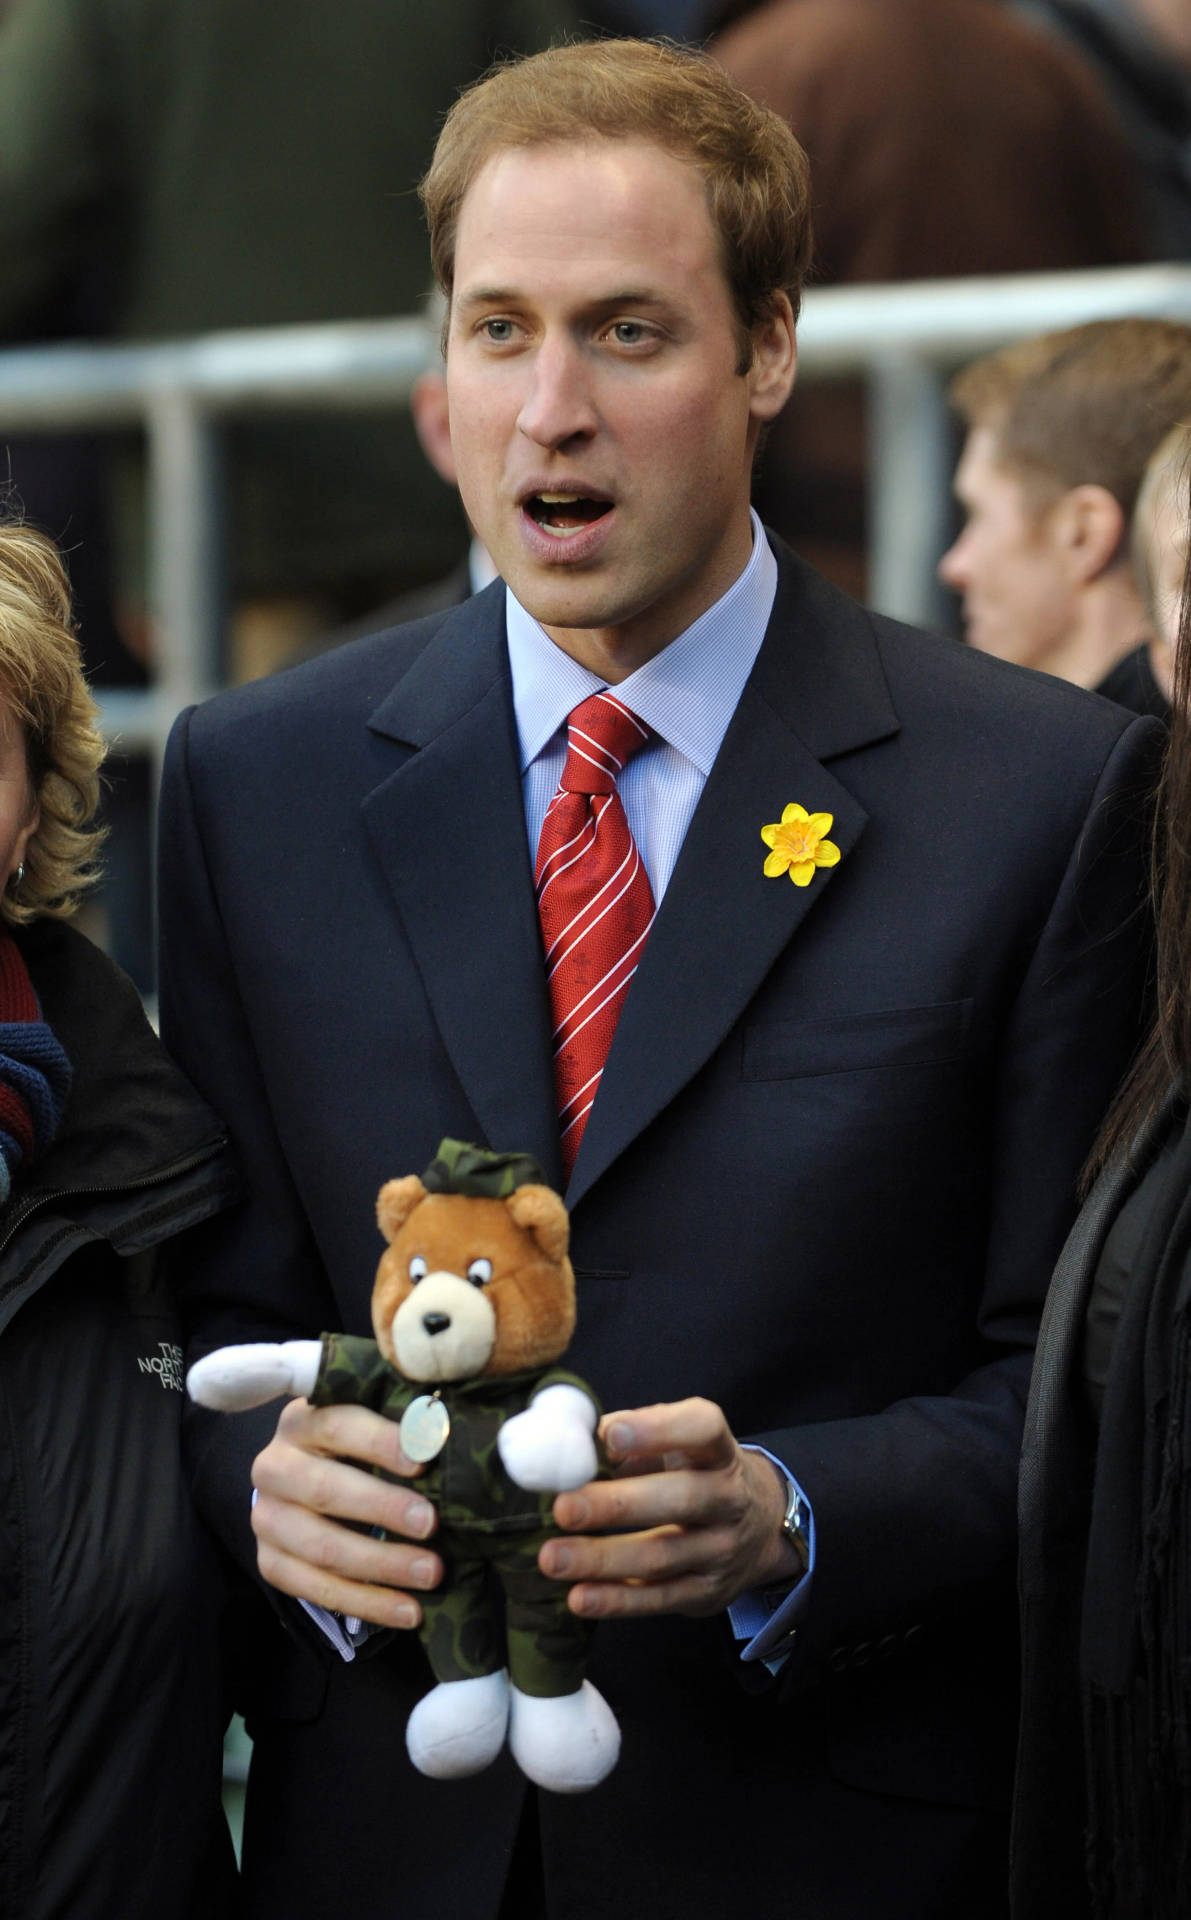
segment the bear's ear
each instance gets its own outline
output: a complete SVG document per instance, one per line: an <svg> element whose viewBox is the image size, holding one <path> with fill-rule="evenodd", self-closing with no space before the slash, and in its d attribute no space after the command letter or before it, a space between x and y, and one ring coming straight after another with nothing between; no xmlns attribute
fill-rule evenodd
<svg viewBox="0 0 1191 1920"><path fill-rule="evenodd" d="M426 1197L427 1191L417 1174L389 1180L380 1191L377 1202L377 1218L378 1224L387 1241L391 1242L417 1205Z"/></svg>
<svg viewBox="0 0 1191 1920"><path fill-rule="evenodd" d="M505 1201L515 1223L523 1230L531 1234L545 1256L554 1263L560 1263L567 1253L569 1241L569 1216L562 1200L551 1188L529 1184L518 1187Z"/></svg>

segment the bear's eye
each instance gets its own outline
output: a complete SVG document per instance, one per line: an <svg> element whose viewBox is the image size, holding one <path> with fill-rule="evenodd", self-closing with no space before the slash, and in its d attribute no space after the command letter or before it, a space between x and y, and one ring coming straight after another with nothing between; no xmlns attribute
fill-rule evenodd
<svg viewBox="0 0 1191 1920"><path fill-rule="evenodd" d="M467 1270L467 1278L477 1287L482 1286L490 1281L492 1274L492 1262L486 1258L477 1258L471 1262Z"/></svg>
<svg viewBox="0 0 1191 1920"><path fill-rule="evenodd" d="M423 1256L413 1256L409 1263L408 1273L411 1284L415 1285L425 1278L428 1270L427 1263Z"/></svg>

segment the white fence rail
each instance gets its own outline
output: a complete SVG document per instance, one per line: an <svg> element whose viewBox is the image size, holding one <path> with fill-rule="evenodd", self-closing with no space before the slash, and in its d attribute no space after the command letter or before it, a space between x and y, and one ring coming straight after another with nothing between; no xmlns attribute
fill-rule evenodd
<svg viewBox="0 0 1191 1920"><path fill-rule="evenodd" d="M175 713L219 685L222 643L218 553L219 424L224 418L282 411L348 411L403 403L416 377L438 354L432 331L420 318L240 332L152 345L68 345L0 352L0 435L142 425L147 441L150 590L158 646L153 685L146 691L107 694L102 715L108 735L158 756ZM1152 314L1191 322L1191 266L1149 266L1091 272L811 290L799 326L801 380L861 374L870 389L870 593L874 605L909 620L929 619L936 605L933 571L946 529L950 447L943 386L955 365L1012 339L1097 318Z"/></svg>

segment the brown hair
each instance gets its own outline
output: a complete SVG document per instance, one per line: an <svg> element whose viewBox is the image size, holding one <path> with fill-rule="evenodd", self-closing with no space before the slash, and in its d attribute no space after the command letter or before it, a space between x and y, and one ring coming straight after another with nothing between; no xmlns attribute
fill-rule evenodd
<svg viewBox="0 0 1191 1920"><path fill-rule="evenodd" d="M649 140L696 167L702 176L742 334L743 372L751 359L751 332L772 310L775 293L788 294L796 317L811 251L809 161L784 120L746 95L705 55L657 41L615 40L564 45L496 67L457 100L447 116L429 169L420 187L429 225L432 261L438 285L451 298L458 219L467 192L487 160L505 149L611 138Z"/></svg>
<svg viewBox="0 0 1191 1920"><path fill-rule="evenodd" d="M40 823L27 845L19 898L7 891L0 902L0 916L11 923L24 923L43 915L64 917L75 911L80 895L98 876L94 861L104 832L93 823L99 800L98 769L106 750L97 725L97 710L84 679L71 610L70 591L62 563L52 542L33 530L17 524L0 524L0 700L23 730L32 802L40 807Z"/></svg>
<svg viewBox="0 0 1191 1920"><path fill-rule="evenodd" d="M1165 319L1129 318L1099 321L1012 344L965 367L952 381L949 398L968 427L987 427L996 437L998 462L1017 476L1040 507L1075 485L1100 484L1115 497L1129 520L1150 454L1172 427L1191 416L1191 327Z"/></svg>

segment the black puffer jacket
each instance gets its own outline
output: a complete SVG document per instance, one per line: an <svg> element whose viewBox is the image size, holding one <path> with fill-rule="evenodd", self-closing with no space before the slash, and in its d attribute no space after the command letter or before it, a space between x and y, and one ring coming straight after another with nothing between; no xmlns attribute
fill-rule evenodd
<svg viewBox="0 0 1191 1920"><path fill-rule="evenodd" d="M191 1509L180 1469L181 1350L173 1307L156 1274L156 1251L172 1234L226 1205L234 1190L220 1125L166 1057L129 982L104 956L70 928L45 922L17 935L45 1014L72 1062L75 1078L59 1135L0 1217L0 1914L11 1920L217 1920L236 1909L234 1863L219 1800L224 1695L218 1658L224 1599L212 1551Z"/></svg>

